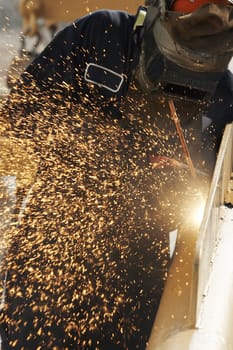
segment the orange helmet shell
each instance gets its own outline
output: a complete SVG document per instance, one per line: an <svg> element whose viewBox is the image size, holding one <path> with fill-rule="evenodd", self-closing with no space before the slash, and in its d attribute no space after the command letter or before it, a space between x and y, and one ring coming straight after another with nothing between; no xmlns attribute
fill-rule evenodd
<svg viewBox="0 0 233 350"><path fill-rule="evenodd" d="M206 4L215 3L217 4L230 5L230 2L227 0L175 0L172 5L171 8L172 11L182 12L185 13L192 12L196 10L202 6Z"/></svg>

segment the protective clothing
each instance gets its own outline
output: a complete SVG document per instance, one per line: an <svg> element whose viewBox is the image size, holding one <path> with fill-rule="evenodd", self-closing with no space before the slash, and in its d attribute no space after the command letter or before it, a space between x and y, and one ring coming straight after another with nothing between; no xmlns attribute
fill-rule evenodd
<svg viewBox="0 0 233 350"><path fill-rule="evenodd" d="M132 77L132 73L138 62L140 53L138 43L136 38L137 34L133 29L135 22L136 16L123 12L102 10L81 18L57 34L53 40L41 53L26 69L22 75L20 80L15 86L9 99L10 104L15 103L12 109L18 110L22 107L20 115L24 120L29 113L40 110L44 106L37 103L39 98L43 99L44 95L55 100L62 96L61 101L68 100L71 102L86 104L88 108L100 107L105 113L118 115L122 97L126 95L129 83ZM36 93L38 97L37 101L33 99L22 106L18 103L18 99L14 98L14 92L20 93L19 85L31 87L29 89L36 89ZM23 94L25 89L22 89L22 94L21 99L24 99ZM12 118L17 114L14 111ZM108 80L100 82L103 78Z"/></svg>

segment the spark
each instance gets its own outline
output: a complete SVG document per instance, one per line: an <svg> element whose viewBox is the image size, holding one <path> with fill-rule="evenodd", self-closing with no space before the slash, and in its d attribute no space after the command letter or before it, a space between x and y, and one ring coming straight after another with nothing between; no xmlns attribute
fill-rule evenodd
<svg viewBox="0 0 233 350"><path fill-rule="evenodd" d="M153 167L147 153L159 152L160 156L172 157L179 162L183 156L174 130L163 127L170 122L164 110L155 113L153 106L144 98L137 98L137 88L132 87L135 98L129 95L124 107L127 112L121 120L103 117L99 106L90 106L89 95L81 96L83 108L70 101L66 103L58 92L52 96L39 96L34 84L26 90L13 92L10 109L24 115L22 104L28 99L29 106L44 105L40 112L28 114L26 118L15 118L15 130L5 147L4 159L8 172L12 168L17 179L17 196L22 189L22 198L27 197L27 203L22 211L20 197L12 213L2 205L0 209L11 224L3 235L8 249L2 268L10 271L7 287L8 294L2 321L8 324L13 338L12 343L19 344L14 338L23 331L30 344L43 342L45 348L78 348L92 347L101 350L103 340L124 349L129 348L132 341L137 349L144 348L149 336L167 272L169 257L167 238L168 232L181 220L179 207L186 188L188 172L185 167ZM67 83L61 83L62 89L69 90ZM21 209L20 222L14 217ZM26 321L28 316L33 320L30 324ZM86 110L85 105L89 105L91 112ZM23 139L19 146L18 137Z"/></svg>

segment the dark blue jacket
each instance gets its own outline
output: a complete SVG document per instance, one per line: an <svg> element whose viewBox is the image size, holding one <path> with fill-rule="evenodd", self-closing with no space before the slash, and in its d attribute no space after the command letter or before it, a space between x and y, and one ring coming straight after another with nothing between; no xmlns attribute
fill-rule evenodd
<svg viewBox="0 0 233 350"><path fill-rule="evenodd" d="M132 71L138 61L139 55L139 48L136 42L136 34L133 29L136 17L126 12L102 10L83 17L77 20L56 35L54 39L34 61L26 70L23 75L23 81L30 85L34 81L40 91L52 94L55 98L60 92L62 96L78 103L83 103L88 99L89 105L96 104L110 108L118 104L127 91ZM94 71L92 75L97 75L96 80L101 79L98 74L105 74L104 67L108 70L109 78L117 81L115 87L113 82L113 90L117 90L117 85L120 81L121 85L118 91L112 91L108 89L86 81L85 76L86 69L88 64L94 64ZM102 69L97 66L103 67Z"/></svg>

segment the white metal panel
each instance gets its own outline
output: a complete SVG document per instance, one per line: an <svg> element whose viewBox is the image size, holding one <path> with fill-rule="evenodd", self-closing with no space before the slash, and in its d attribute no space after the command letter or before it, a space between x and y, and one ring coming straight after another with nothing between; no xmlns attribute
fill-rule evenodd
<svg viewBox="0 0 233 350"><path fill-rule="evenodd" d="M218 156L202 223L199 232L192 231L191 229L181 233L176 248L173 262L169 271L169 275L157 314L147 348L147 350L233 350L233 334L232 330L233 316L233 210L224 206L224 199L233 168L233 124L226 127Z"/></svg>

